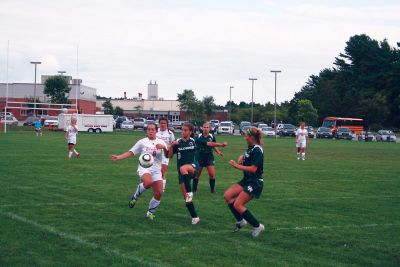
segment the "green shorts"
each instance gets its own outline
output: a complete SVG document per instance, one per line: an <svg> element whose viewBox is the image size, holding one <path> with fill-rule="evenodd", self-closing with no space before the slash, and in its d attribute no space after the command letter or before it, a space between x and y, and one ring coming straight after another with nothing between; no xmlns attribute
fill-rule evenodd
<svg viewBox="0 0 400 267"><path fill-rule="evenodd" d="M200 167L204 167L213 166L215 165L215 162L213 154L206 154L204 155L199 155L198 162Z"/></svg>
<svg viewBox="0 0 400 267"><path fill-rule="evenodd" d="M264 184L262 179L250 180L243 179L237 183L242 187L244 192L245 192L252 197L258 199L261 195L263 188L263 184Z"/></svg>
<svg viewBox="0 0 400 267"><path fill-rule="evenodd" d="M190 175L189 174L190 179L193 179L197 174L199 169L199 165L197 163L193 163L192 166L193 166L195 170L194 174ZM182 176L178 167L178 172L179 176L178 178L179 184L183 183L184 181L184 179L183 174Z"/></svg>

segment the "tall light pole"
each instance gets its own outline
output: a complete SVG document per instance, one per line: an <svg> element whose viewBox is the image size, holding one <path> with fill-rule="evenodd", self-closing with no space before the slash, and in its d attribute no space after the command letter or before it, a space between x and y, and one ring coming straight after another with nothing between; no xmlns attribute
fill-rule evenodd
<svg viewBox="0 0 400 267"><path fill-rule="evenodd" d="M231 95L232 89L235 87L231 86L230 87L230 95L229 110L229 121L231 121L231 102L232 104Z"/></svg>
<svg viewBox="0 0 400 267"><path fill-rule="evenodd" d="M254 95L254 81L258 79L256 78L249 78L250 81L251 79L252 85L252 96L251 111L251 123L253 123L254 111L253 112L254 103L253 99Z"/></svg>
<svg viewBox="0 0 400 267"><path fill-rule="evenodd" d="M36 86L37 80L36 82L37 76L37 65L42 63L38 61L31 61L30 63L35 65L35 70L34 85L34 114L36 117Z"/></svg>
<svg viewBox="0 0 400 267"><path fill-rule="evenodd" d="M275 77L275 95L274 112L274 126L275 134L275 138L277 138L277 132L276 115L276 106L277 104L276 99L277 83L277 74L282 72L280 71L282 70L272 70L269 72L274 73Z"/></svg>

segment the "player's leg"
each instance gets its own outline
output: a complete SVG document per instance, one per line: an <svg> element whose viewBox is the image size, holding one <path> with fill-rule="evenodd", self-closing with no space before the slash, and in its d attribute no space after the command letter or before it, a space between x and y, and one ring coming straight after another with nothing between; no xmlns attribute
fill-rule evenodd
<svg viewBox="0 0 400 267"><path fill-rule="evenodd" d="M191 175L195 175L195 169L192 165L188 164L187 164L180 167L180 178L181 178L180 182L182 190L182 192L186 191L185 198L186 206L192 218L192 224L197 224L200 220L195 209L193 202L193 194L191 186Z"/></svg>
<svg viewBox="0 0 400 267"><path fill-rule="evenodd" d="M264 232L264 225L261 224L244 205L254 198L248 193L244 191L240 193L236 199L234 204L234 208L240 213L244 220L245 220L250 224L253 226L253 231L252 233L253 237L257 237L263 230Z"/></svg>
<svg viewBox="0 0 400 267"><path fill-rule="evenodd" d="M243 187L235 182L224 194L224 199L225 199L227 203L229 208L236 220L235 228L234 228L233 232L237 232L238 231L244 226L247 224L240 213L234 208L234 205L236 197L243 191Z"/></svg>
<svg viewBox="0 0 400 267"><path fill-rule="evenodd" d="M305 160L305 149L306 143L304 142L302 142L301 149L301 154L302 160Z"/></svg>
<svg viewBox="0 0 400 267"><path fill-rule="evenodd" d="M146 217L150 219L154 219L154 214L156 210L160 204L161 199L163 191L163 180L160 174L160 179L154 181L154 176L153 178L153 182L151 188L152 186L153 192L153 198L150 200Z"/></svg>
<svg viewBox="0 0 400 267"><path fill-rule="evenodd" d="M298 142L296 143L297 155L297 160L300 160L301 152L301 148Z"/></svg>
<svg viewBox="0 0 400 267"><path fill-rule="evenodd" d="M168 164L162 164L161 169L162 178L163 188L163 192L165 192L166 184L166 173L168 168Z"/></svg>
<svg viewBox="0 0 400 267"><path fill-rule="evenodd" d="M74 152L73 153L74 149L74 146L71 142L70 144L69 142L68 147L69 152L68 155L69 160L72 156Z"/></svg>
<svg viewBox="0 0 400 267"><path fill-rule="evenodd" d="M208 164L207 169L209 175L209 179L210 189L211 193L215 193L215 169L214 165L209 165Z"/></svg>
<svg viewBox="0 0 400 267"><path fill-rule="evenodd" d="M139 183L135 192L131 197L131 198L128 204L129 204L129 207L132 208L134 207L138 199L143 193L147 191L147 189L151 187L152 183L152 178L151 174L147 171L148 172L143 172L143 170L139 170L138 173L141 178L141 183Z"/></svg>
<svg viewBox="0 0 400 267"><path fill-rule="evenodd" d="M200 166L198 172L194 178L193 181L193 192L197 192L198 185L199 181L203 168L204 167Z"/></svg>

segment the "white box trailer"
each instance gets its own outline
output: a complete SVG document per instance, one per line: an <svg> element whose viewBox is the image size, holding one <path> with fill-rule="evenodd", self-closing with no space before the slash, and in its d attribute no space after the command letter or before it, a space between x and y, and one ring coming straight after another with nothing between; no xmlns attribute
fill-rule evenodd
<svg viewBox="0 0 400 267"><path fill-rule="evenodd" d="M65 130L70 123L72 118L76 118L77 122L78 130L82 132L82 131L99 133L104 132L113 132L113 124L114 120L112 115L103 115L81 114L60 114L58 117L58 125L59 129Z"/></svg>

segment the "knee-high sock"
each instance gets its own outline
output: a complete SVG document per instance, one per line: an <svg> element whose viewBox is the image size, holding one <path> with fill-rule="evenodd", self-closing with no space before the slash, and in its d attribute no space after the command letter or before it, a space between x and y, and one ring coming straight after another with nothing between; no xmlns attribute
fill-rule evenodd
<svg viewBox="0 0 400 267"><path fill-rule="evenodd" d="M197 192L197 190L199 181L198 177L197 180L195 177L193 180L193 192Z"/></svg>
<svg viewBox="0 0 400 267"><path fill-rule="evenodd" d="M228 204L228 206L235 218L237 222L241 221L243 218L241 214L234 208L234 203L230 203L232 204Z"/></svg>
<svg viewBox="0 0 400 267"><path fill-rule="evenodd" d="M188 202L190 203L186 203L186 206L192 218L194 218L198 217L198 216L195 209L193 202Z"/></svg>
<svg viewBox="0 0 400 267"><path fill-rule="evenodd" d="M188 193L192 192L190 175L188 174L184 175L182 175L183 180L185 187L187 193Z"/></svg>
<svg viewBox="0 0 400 267"><path fill-rule="evenodd" d="M215 191L215 177L210 177L209 181L211 193L214 193Z"/></svg>
<svg viewBox="0 0 400 267"><path fill-rule="evenodd" d="M254 227L259 227L260 224L258 220L252 215L248 209L240 215L242 216L242 217Z"/></svg>
<svg viewBox="0 0 400 267"><path fill-rule="evenodd" d="M160 204L160 200L157 200L153 197L150 201L149 203L148 212L152 213L153 215Z"/></svg>
<svg viewBox="0 0 400 267"><path fill-rule="evenodd" d="M147 189L145 188L144 187L143 183L140 183L137 187L136 191L133 196L134 199L138 199L140 195L144 193Z"/></svg>

